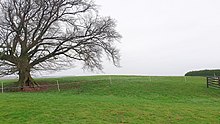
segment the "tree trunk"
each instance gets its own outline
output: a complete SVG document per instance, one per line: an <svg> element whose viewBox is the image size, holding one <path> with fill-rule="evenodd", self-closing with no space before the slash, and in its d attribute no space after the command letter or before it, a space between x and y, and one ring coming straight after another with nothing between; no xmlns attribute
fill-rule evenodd
<svg viewBox="0 0 220 124"><path fill-rule="evenodd" d="M19 79L18 83L20 84L22 89L25 87L35 87L33 86L37 85L33 78L31 76L30 71L24 69L23 71L23 69L19 71Z"/></svg>
<svg viewBox="0 0 220 124"><path fill-rule="evenodd" d="M19 65L18 67L19 71L19 79L18 83L20 84L22 90L23 89L26 87L33 88L36 86L37 86L39 85L35 82L30 73L30 66L28 62L22 61Z"/></svg>

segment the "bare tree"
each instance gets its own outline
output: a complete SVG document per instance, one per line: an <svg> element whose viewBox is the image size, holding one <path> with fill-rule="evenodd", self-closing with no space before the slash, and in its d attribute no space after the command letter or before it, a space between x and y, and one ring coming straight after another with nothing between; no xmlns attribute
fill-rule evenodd
<svg viewBox="0 0 220 124"><path fill-rule="evenodd" d="M115 49L114 42L121 38L120 34L115 29L115 21L109 17L102 17L98 15L97 7L92 0L6 0L4 1L0 1L0 72L1 76L18 73L19 79L18 83L22 86L34 86L38 85L33 79L30 72L46 70L59 70L67 67L73 64L77 61L82 61L84 64L84 68L93 70L94 69L102 69L101 59L105 54L117 67L119 63L120 58L118 49Z"/></svg>

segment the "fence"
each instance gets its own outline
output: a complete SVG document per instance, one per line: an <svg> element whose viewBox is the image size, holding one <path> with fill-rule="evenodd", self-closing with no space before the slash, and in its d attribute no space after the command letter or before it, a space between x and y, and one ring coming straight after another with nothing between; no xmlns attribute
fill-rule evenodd
<svg viewBox="0 0 220 124"><path fill-rule="evenodd" d="M59 92L63 90L73 90L75 89L80 90L80 82L64 83L59 84L58 80L57 82L46 84L41 84L37 87L34 88L27 86L22 87L18 86L12 86L8 85L4 86L3 82L1 83L1 87L0 89L2 93L7 92L18 92L22 91L27 92L42 91L59 91Z"/></svg>
<svg viewBox="0 0 220 124"><path fill-rule="evenodd" d="M220 77L207 77L207 88L211 87L216 88L220 88Z"/></svg>

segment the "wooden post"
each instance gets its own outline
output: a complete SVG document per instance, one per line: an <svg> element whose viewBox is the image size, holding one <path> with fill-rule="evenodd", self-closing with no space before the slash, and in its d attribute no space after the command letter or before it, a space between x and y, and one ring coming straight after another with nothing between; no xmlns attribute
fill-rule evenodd
<svg viewBox="0 0 220 124"><path fill-rule="evenodd" d="M60 88L58 80L57 81L57 87L59 92L60 92Z"/></svg>
<svg viewBox="0 0 220 124"><path fill-rule="evenodd" d="M207 88L209 88L209 77L207 77Z"/></svg>
<svg viewBox="0 0 220 124"><path fill-rule="evenodd" d="M185 76L184 75L185 83L187 82L187 77Z"/></svg>
<svg viewBox="0 0 220 124"><path fill-rule="evenodd" d="M149 79L151 83L152 81L151 76L149 76Z"/></svg>
<svg viewBox="0 0 220 124"><path fill-rule="evenodd" d="M109 77L110 85L112 85L112 80L110 75Z"/></svg>
<svg viewBox="0 0 220 124"><path fill-rule="evenodd" d="M220 87L220 77L218 77L218 84Z"/></svg>

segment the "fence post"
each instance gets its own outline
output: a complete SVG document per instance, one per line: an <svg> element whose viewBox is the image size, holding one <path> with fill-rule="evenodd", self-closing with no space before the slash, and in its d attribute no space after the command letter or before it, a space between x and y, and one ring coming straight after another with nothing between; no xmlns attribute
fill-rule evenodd
<svg viewBox="0 0 220 124"><path fill-rule="evenodd" d="M185 83L187 82L187 77L185 76L184 75Z"/></svg>
<svg viewBox="0 0 220 124"><path fill-rule="evenodd" d="M207 88L209 88L209 77L207 77Z"/></svg>
<svg viewBox="0 0 220 124"><path fill-rule="evenodd" d="M59 93L60 91L60 89L58 79L57 81L57 86Z"/></svg>
<svg viewBox="0 0 220 124"><path fill-rule="evenodd" d="M149 77L149 81L152 82L152 79L150 75Z"/></svg>
<svg viewBox="0 0 220 124"><path fill-rule="evenodd" d="M218 84L220 87L220 77L218 77Z"/></svg>
<svg viewBox="0 0 220 124"><path fill-rule="evenodd" d="M4 93L4 85L2 81L2 93Z"/></svg>
<svg viewBox="0 0 220 124"><path fill-rule="evenodd" d="M110 75L109 77L110 85L112 85L112 80Z"/></svg>

